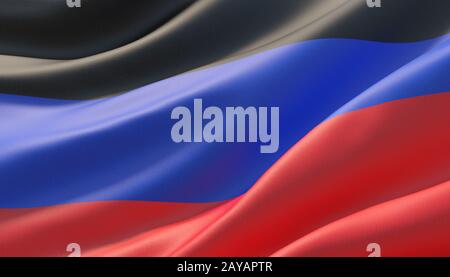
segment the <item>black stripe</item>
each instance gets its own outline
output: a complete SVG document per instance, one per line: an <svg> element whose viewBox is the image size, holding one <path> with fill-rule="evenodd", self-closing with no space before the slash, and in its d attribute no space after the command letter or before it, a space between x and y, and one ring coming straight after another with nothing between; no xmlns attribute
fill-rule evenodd
<svg viewBox="0 0 450 277"><path fill-rule="evenodd" d="M62 32L60 37L51 35L59 29L42 27L47 37L34 45L32 32L40 28L32 13L22 12L27 19L21 24L18 19L0 19L10 25L0 25L0 49L9 54L17 50L21 55L34 56L72 57L107 51L99 54L78 59L61 61L5 56L0 56L0 92L47 97L73 99L88 99L121 93L176 74L295 41L317 38L348 38L392 42L407 42L427 39L446 34L450 28L450 0L382 0L382 8L367 8L365 0L213 0L197 1L170 20L162 16L152 24L139 17L144 17L148 14L158 14L158 11L136 12L136 18L131 20L135 2L124 1L117 5L111 16L104 14L109 12L107 3L104 10L86 0L81 9L69 9L68 14L80 11L91 16L80 16L68 17L64 24L76 24L83 19L82 29L69 35ZM1 0L0 17L8 18L8 7L3 3L20 2L38 2L29 0ZM122 5L131 23L116 16ZM100 29L108 29L108 35L103 44L97 44L103 34ZM145 29L150 30L149 34L134 42L129 41L140 37ZM18 14L18 5L11 5L10 14ZM59 24L51 16L52 12L48 20L54 24ZM111 49L128 41L122 48ZM121 25L117 32L112 26ZM56 1L46 1L48 6ZM12 37L17 39L5 42ZM75 41L75 47L69 43Z"/></svg>
<svg viewBox="0 0 450 277"><path fill-rule="evenodd" d="M131 1L117 0L81 0L82 8L68 8L65 0L0 0L0 54L55 59L69 59L80 58L104 52L125 45L146 35L155 30L181 11L195 0L135 0Z"/></svg>

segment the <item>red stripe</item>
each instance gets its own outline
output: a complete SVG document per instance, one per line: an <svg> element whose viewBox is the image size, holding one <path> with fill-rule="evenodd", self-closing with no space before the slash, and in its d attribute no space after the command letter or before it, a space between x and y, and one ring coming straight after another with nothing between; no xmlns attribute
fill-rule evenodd
<svg viewBox="0 0 450 277"><path fill-rule="evenodd" d="M302 255L367 255L365 248L368 242L380 242L383 255L407 255L412 254L445 255L450 253L450 244L444 235L450 232L450 205L445 202L449 195L450 165L450 92L391 102L342 115L325 122L308 134L262 176L252 189L240 198L221 204L192 204L116 202L77 204L25 210L1 210L0 215L0 255L64 255L65 245L70 242L80 243L83 255L158 256L204 256L227 255L233 256ZM417 250L413 250L412 243L418 243ZM441 241L442 249L436 248Z"/></svg>
<svg viewBox="0 0 450 277"><path fill-rule="evenodd" d="M193 240L188 246L175 253L175 255L270 255L296 240L323 226L368 207L434 186L450 179L450 93L400 100L345 114L323 123L298 143L269 170L227 215ZM441 220L450 220L449 216ZM402 233L397 233L400 239Z"/></svg>
<svg viewBox="0 0 450 277"><path fill-rule="evenodd" d="M367 256L366 246L370 243L378 243L381 256L450 256L450 180L444 183L370 208L331 223L305 236L278 252L273 256Z"/></svg>
<svg viewBox="0 0 450 277"><path fill-rule="evenodd" d="M217 207L217 203L203 203L196 204L120 201L81 203L62 205L52 207L21 209L0 209L0 256L61 256L68 255L65 251L68 244L74 242L80 244L83 252L89 249L129 238L147 230L173 223L184 219L193 217L202 212Z"/></svg>

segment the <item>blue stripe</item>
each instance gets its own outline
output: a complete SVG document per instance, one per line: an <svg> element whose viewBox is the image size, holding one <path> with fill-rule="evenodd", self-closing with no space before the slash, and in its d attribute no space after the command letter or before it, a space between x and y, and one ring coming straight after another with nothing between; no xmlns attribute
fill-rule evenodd
<svg viewBox="0 0 450 277"><path fill-rule="evenodd" d="M330 116L400 98L450 91L449 64L450 35L432 40L413 43L384 43L342 39L325 39L302 42L274 49L225 64L176 76L115 97L97 100L77 101L44 99L0 94L0 208L32 207L84 201L117 200L169 201L178 202L205 202L229 199L246 192L263 173L295 143L314 127ZM207 144L174 144L169 133L174 122L170 118L171 109L180 105L192 107L194 98L203 98L204 106L280 106L280 150L274 154L260 154L259 144L237 143Z"/></svg>

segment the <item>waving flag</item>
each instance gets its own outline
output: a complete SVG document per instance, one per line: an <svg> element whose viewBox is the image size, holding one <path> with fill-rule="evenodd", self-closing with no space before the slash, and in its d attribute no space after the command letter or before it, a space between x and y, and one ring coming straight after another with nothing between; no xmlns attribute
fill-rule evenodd
<svg viewBox="0 0 450 277"><path fill-rule="evenodd" d="M367 256L366 246L373 242L381 246L383 256L450 256L450 73L450 1L382 1L382 7L369 7L365 0L281 0L154 1L84 0L80 8L69 8L63 1L0 0L0 256L67 256L66 245L76 242L81 248L82 256ZM261 119L260 107L279 108L279 146L269 154L260 152L261 143L250 143L251 134L245 140L195 141L196 131L192 130L193 142L175 142L170 135L176 123L171 113L179 106L194 112L196 99L201 99L203 108L254 107ZM202 111L201 125L209 122Z"/></svg>

